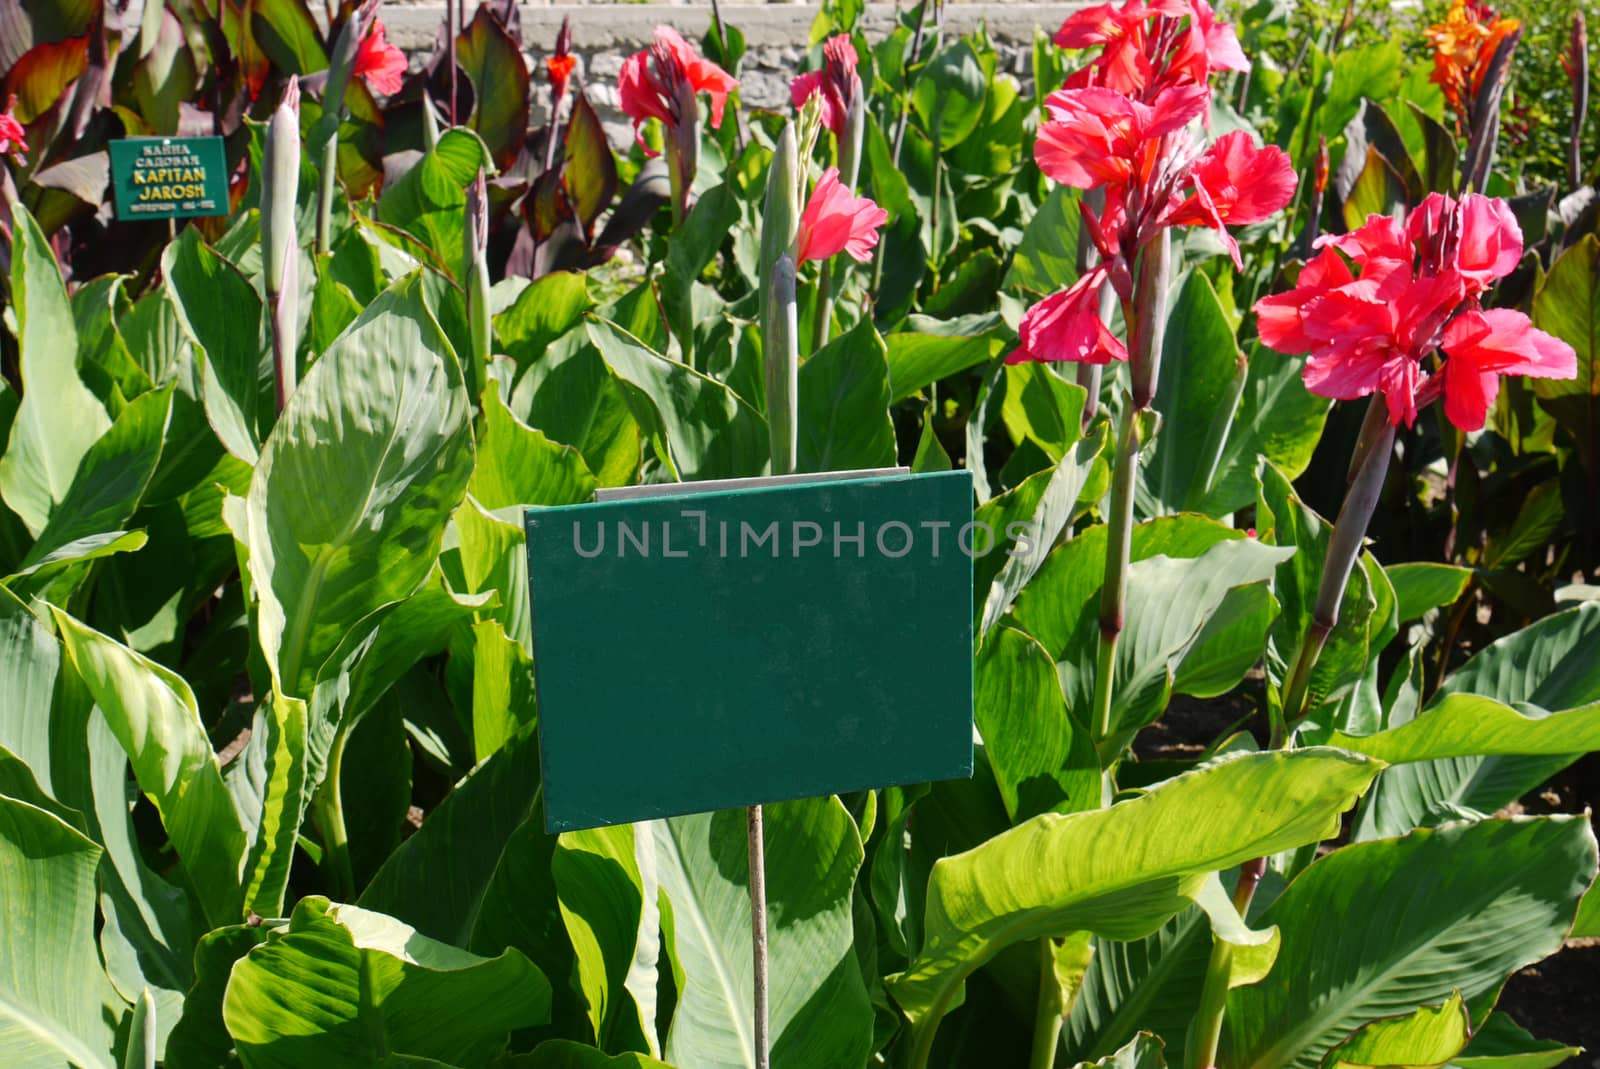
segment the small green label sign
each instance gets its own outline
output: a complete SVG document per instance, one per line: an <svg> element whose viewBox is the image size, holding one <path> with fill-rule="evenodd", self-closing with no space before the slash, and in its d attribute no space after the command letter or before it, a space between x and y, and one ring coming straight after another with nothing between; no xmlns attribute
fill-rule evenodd
<svg viewBox="0 0 1600 1069"><path fill-rule="evenodd" d="M116 216L120 220L167 219L225 215L229 212L228 179L222 138L215 136L126 138L109 143Z"/></svg>
<svg viewBox="0 0 1600 1069"><path fill-rule="evenodd" d="M548 829L558 831L970 775L973 757L973 555L994 541L975 534L971 473L873 475L774 485L713 484L694 492L527 510L526 525L544 797Z"/></svg>

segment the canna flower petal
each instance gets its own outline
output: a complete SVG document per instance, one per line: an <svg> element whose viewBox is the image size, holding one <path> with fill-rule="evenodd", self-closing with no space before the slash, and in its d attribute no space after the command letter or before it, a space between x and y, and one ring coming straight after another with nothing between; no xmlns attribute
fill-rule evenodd
<svg viewBox="0 0 1600 1069"><path fill-rule="evenodd" d="M828 39L823 46L825 64L823 70L804 73L796 77L791 84L791 101L798 110L813 96L819 96L821 103L821 116L824 123L837 138L843 138L852 100L862 91L857 69L859 57L848 36L841 34Z"/></svg>
<svg viewBox="0 0 1600 1069"><path fill-rule="evenodd" d="M0 113L0 155L17 154L30 151L25 139L25 130L15 117L15 109L18 95L12 93L3 113Z"/></svg>
<svg viewBox="0 0 1600 1069"><path fill-rule="evenodd" d="M1288 155L1274 145L1259 149L1245 131L1236 131L1219 138L1198 162L1189 177L1194 192L1167 217L1168 224L1209 226L1218 232L1238 268L1243 266L1236 240L1225 230L1227 225L1243 225L1264 221L1287 204L1293 194L1298 179Z"/></svg>
<svg viewBox="0 0 1600 1069"><path fill-rule="evenodd" d="M1575 378L1577 371L1575 351L1566 342L1532 326L1526 314L1508 308L1463 312L1445 328L1442 345L1447 355L1444 366L1444 412L1453 425L1466 432L1483 428L1488 408L1498 394L1500 375L1510 374L1549 378Z"/></svg>
<svg viewBox="0 0 1600 1069"><path fill-rule="evenodd" d="M738 87L739 82L716 64L698 54L691 45L669 26L657 26L652 47L635 53L624 61L618 84L620 108L633 120L636 139L648 155L655 155L642 141L640 130L645 121L654 117L673 129L680 123L676 102L676 87L685 83L696 93L707 92L710 103L711 126L719 128L723 119L728 95Z"/></svg>
<svg viewBox="0 0 1600 1069"><path fill-rule="evenodd" d="M1128 355L1125 346L1109 329L1098 314L1098 291L1108 272L1102 264L1088 272L1069 288L1044 299L1029 309L1019 326L1019 347L1005 359L1008 364L1027 362L1078 362L1103 365L1115 360L1126 361Z"/></svg>
<svg viewBox="0 0 1600 1069"><path fill-rule="evenodd" d="M854 197L840 182L837 168L829 168L819 181L801 216L797 240L799 262L828 259L842 251L847 253L858 262L868 262L879 237L879 229L887 220L887 212L868 198Z"/></svg>
<svg viewBox="0 0 1600 1069"><path fill-rule="evenodd" d="M364 81L373 93L385 96L392 95L400 91L407 68L407 61L400 49L386 42L385 38L386 30L381 20L374 20L371 30L359 45L352 72Z"/></svg>

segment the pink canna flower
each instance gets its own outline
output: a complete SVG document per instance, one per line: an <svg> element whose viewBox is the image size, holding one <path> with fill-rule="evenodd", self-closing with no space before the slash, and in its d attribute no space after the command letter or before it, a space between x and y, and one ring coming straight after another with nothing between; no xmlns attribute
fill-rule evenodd
<svg viewBox="0 0 1600 1069"><path fill-rule="evenodd" d="M840 182L837 168L829 168L820 179L801 216L797 241L799 262L829 259L843 250L858 262L868 262L879 237L878 230L887 220L887 213L869 198L853 196Z"/></svg>
<svg viewBox="0 0 1600 1069"><path fill-rule="evenodd" d="M1127 349L1099 317L1099 290L1107 275L1107 268L1101 263L1087 272L1067 290L1056 293L1030 308L1019 326L1019 347L1006 358L1008 365L1031 361L1057 362L1068 361L1102 365L1127 359Z"/></svg>
<svg viewBox="0 0 1600 1069"><path fill-rule="evenodd" d="M839 138L845 137L845 125L853 99L863 91L857 70L858 55L848 35L840 34L824 42L824 70L801 74L791 83L791 101L797 109L813 96L820 96L823 123Z"/></svg>
<svg viewBox="0 0 1600 1069"><path fill-rule="evenodd" d="M1190 172L1188 181L1193 193L1165 217L1168 225L1199 225L1215 228L1238 268L1244 267L1236 240L1225 230L1227 225L1244 225L1266 221L1291 198L1298 178L1288 155L1274 145L1259 149L1245 131L1235 131L1217 140Z"/></svg>
<svg viewBox="0 0 1600 1069"><path fill-rule="evenodd" d="M1448 355L1444 363L1443 404L1449 422L1465 432L1483 428L1488 408L1498 395L1500 375L1510 374L1552 378L1574 378L1577 373L1575 351L1564 342L1534 327L1525 315L1509 308L1466 312L1449 322L1441 343Z"/></svg>
<svg viewBox="0 0 1600 1069"><path fill-rule="evenodd" d="M1087 190L1104 185L1123 186L1148 179L1159 156L1159 138L1182 128L1205 110L1210 93L1201 85L1164 91L1150 104L1104 88L1062 89L1047 97L1045 107L1051 119L1041 126L1035 145L1035 160L1046 176L1064 185Z"/></svg>
<svg viewBox="0 0 1600 1069"><path fill-rule="evenodd" d="M17 97L13 92L10 97L3 113L0 113L0 155L17 154L30 151L25 139L25 130L15 117Z"/></svg>
<svg viewBox="0 0 1600 1069"><path fill-rule="evenodd" d="M720 127L728 96L740 83L718 65L701 56L677 32L666 26L657 26L652 47L634 54L625 61L619 79L620 108L633 120L637 140L642 123L654 117L675 130L680 123L683 109L697 93L706 92L710 100L712 128ZM639 143L649 155L655 155L640 138Z"/></svg>
<svg viewBox="0 0 1600 1069"><path fill-rule="evenodd" d="M1459 199L1434 193L1404 220L1376 215L1352 233L1319 241L1320 252L1303 268L1293 290L1257 301L1258 331L1264 345L1284 353L1310 353L1303 376L1307 389L1323 397L1347 400L1382 392L1392 424L1413 424L1420 409L1443 394L1446 417L1462 431L1481 430L1503 373L1566 378L1576 375L1575 355L1566 343L1534 328L1525 314L1510 309L1480 310L1479 299L1494 283L1516 267L1523 247L1520 232L1505 202L1470 193Z"/></svg>
<svg viewBox="0 0 1600 1069"><path fill-rule="evenodd" d="M402 86L403 77L407 70L407 61L401 50L385 41L386 30L381 20L375 20L369 32L359 45L353 69L354 74L363 79L373 93L386 96L399 92Z"/></svg>

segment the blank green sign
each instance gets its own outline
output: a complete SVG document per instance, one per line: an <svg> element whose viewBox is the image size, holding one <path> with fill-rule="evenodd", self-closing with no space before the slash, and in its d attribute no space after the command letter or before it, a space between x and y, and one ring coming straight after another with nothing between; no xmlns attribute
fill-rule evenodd
<svg viewBox="0 0 1600 1069"><path fill-rule="evenodd" d="M968 550L985 548L971 522L973 495L969 472L943 472L735 489L527 510L526 520L546 813L551 832L972 774L972 560Z"/></svg>

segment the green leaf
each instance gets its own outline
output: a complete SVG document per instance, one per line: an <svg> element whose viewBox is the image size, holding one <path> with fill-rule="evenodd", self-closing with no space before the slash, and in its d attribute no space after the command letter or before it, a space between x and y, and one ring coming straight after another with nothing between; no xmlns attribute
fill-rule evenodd
<svg viewBox="0 0 1600 1069"><path fill-rule="evenodd" d="M545 434L520 421L501 400L499 382L491 382L483 398L483 429L478 443L477 461L467 489L487 509L498 509L516 505L556 505L578 503L591 499L597 484L577 448L552 442Z"/></svg>
<svg viewBox="0 0 1600 1069"><path fill-rule="evenodd" d="M1536 718L1525 716L1501 702L1473 694L1449 693L1414 719L1384 731L1361 737L1334 732L1327 744L1367 754L1390 764L1480 756L1530 754L1569 755L1582 751L1600 750L1600 703Z"/></svg>
<svg viewBox="0 0 1600 1069"><path fill-rule="evenodd" d="M1452 605L1462 596L1471 580L1473 572L1468 568L1443 563L1420 562L1391 565L1384 569L1396 593L1398 621L1403 623L1421 618L1427 612L1433 609Z"/></svg>
<svg viewBox="0 0 1600 1069"><path fill-rule="evenodd" d="M1211 460L1221 448L1236 417L1237 396L1230 389L1241 362L1233 328L1208 277L1200 271L1190 271L1176 296L1166 325L1162 370L1154 405L1163 418L1141 484L1157 505L1151 512L1198 510L1210 495L1214 477Z"/></svg>
<svg viewBox="0 0 1600 1069"><path fill-rule="evenodd" d="M1306 469L1321 435L1331 402L1308 392L1302 381L1303 358L1286 357L1257 344L1252 350L1243 395L1218 458L1212 489L1198 509L1206 514L1218 516L1240 510L1256 501L1256 470L1263 456L1289 479L1298 478Z"/></svg>
<svg viewBox="0 0 1600 1069"><path fill-rule="evenodd" d="M507 1069L672 1069L666 1064L641 1054L626 1053L611 1057L595 1047L566 1040L550 1040L541 1044L531 1054L518 1056L507 1061Z"/></svg>
<svg viewBox="0 0 1600 1069"><path fill-rule="evenodd" d="M493 159L483 141L474 132L458 127L445 131L433 149L398 179L385 187L377 205L377 221L399 228L418 239L458 281L464 278L464 228L465 188L482 168L493 169Z"/></svg>
<svg viewBox="0 0 1600 1069"><path fill-rule="evenodd" d="M195 979L183 1002L182 1014L168 1037L165 1056L167 1069L214 1069L238 1066L233 1041L226 1031L222 1016L225 990L233 965L250 950L265 941L269 930L262 926L234 925L216 929L203 935L194 949Z"/></svg>
<svg viewBox="0 0 1600 1069"><path fill-rule="evenodd" d="M657 961L660 950L658 888L655 870L655 835L646 825L623 825L561 834L549 867L558 892L562 919L573 947L577 977L596 1044L602 1049L660 1049L655 1033Z"/></svg>
<svg viewBox="0 0 1600 1069"><path fill-rule="evenodd" d="M1052 367L1044 363L1029 362L1005 366L1005 394L1001 413L1007 429L1017 443L1030 441L1037 445L1052 462L1060 463L1082 436L1081 413L1088 397L1084 388L1068 382Z"/></svg>
<svg viewBox="0 0 1600 1069"><path fill-rule="evenodd" d="M126 1044L121 1064L124 1069L157 1069L158 1025L156 1005L148 987L140 995L129 1014Z"/></svg>
<svg viewBox="0 0 1600 1069"><path fill-rule="evenodd" d="M1581 441L1593 441L1596 433L1596 414L1600 396L1600 236L1589 234L1566 249L1555 262L1534 297L1532 315L1534 325L1573 346L1577 357L1577 376L1572 379L1535 378L1531 388L1544 406Z"/></svg>
<svg viewBox="0 0 1600 1069"><path fill-rule="evenodd" d="M1572 933L1572 938L1600 938L1600 892L1592 887L1581 903Z"/></svg>
<svg viewBox="0 0 1600 1069"><path fill-rule="evenodd" d="M616 161L601 121L586 93L580 90L575 95L564 142L566 161L563 180L572 200L572 206L587 231L591 231L600 214L610 207L615 198L618 182Z"/></svg>
<svg viewBox="0 0 1600 1069"><path fill-rule="evenodd" d="M529 110L529 73L518 45L486 7L480 7L470 23L461 30L456 42L456 62L473 86L474 110L464 125L479 135L501 169L512 165L522 147L528 130Z"/></svg>
<svg viewBox="0 0 1600 1069"><path fill-rule="evenodd" d="M1088 733L1070 717L1051 656L1035 640L1015 629L1002 627L987 638L975 664L975 721L1009 816L1015 822L1047 811L1072 812L1093 808L1100 803L1100 765Z"/></svg>
<svg viewBox="0 0 1600 1069"><path fill-rule="evenodd" d="M10 300L15 316L23 394L0 463L0 495L36 538L69 490L84 456L111 426L110 418L77 374L77 332L65 288L47 239L24 207L16 205L10 265Z"/></svg>
<svg viewBox="0 0 1600 1069"><path fill-rule="evenodd" d="M1037 296L1046 296L1071 285L1078 278L1077 261L1081 217L1078 209L1079 193L1065 186L1055 186L1024 229L1022 241L1015 254L1003 285L1005 289L1019 288Z"/></svg>
<svg viewBox="0 0 1600 1069"><path fill-rule="evenodd" d="M1503 536L1490 538L1484 550L1484 564L1491 568L1509 568L1543 549L1566 515L1559 478L1552 478L1541 483L1523 497L1514 520Z"/></svg>
<svg viewBox="0 0 1600 1069"><path fill-rule="evenodd" d="M1582 1048L1534 1038L1505 1013L1493 1012L1477 1030L1467 1048L1453 1063L1461 1069L1555 1069L1582 1053Z"/></svg>
<svg viewBox="0 0 1600 1069"><path fill-rule="evenodd" d="M0 898L12 920L0 927L0 959L9 964L0 974L0 1047L5 1050L8 1064L23 1069L53 1069L68 1062L87 1069L110 1069L105 1036L100 1025L100 991L105 982L95 948L95 873L102 851L81 833L42 808L0 794Z"/></svg>
<svg viewBox="0 0 1600 1069"><path fill-rule="evenodd" d="M186 227L162 255L163 284L186 334L197 348L205 367L203 393L206 415L221 442L233 455L252 465L257 460L260 446L274 417L270 352L263 352L261 328L261 298L244 274L203 242L197 228Z"/></svg>
<svg viewBox="0 0 1600 1069"><path fill-rule="evenodd" d="M307 761L307 714L303 701L277 696L257 706L249 739L237 763L226 771L225 778L242 818L249 841L249 853L245 864L244 909L260 916L275 917L281 915L297 838L309 793Z"/></svg>
<svg viewBox="0 0 1600 1069"><path fill-rule="evenodd" d="M1080 1063L1077 1069L1151 1069L1164 1069L1168 1063L1165 1057L1163 1040L1149 1032L1141 1032L1112 1055L1090 1062Z"/></svg>
<svg viewBox="0 0 1600 1069"><path fill-rule="evenodd" d="M509 637L499 620L483 620L474 625L472 697L473 736L476 757L481 762L535 722L537 705L534 692L532 660L520 644Z"/></svg>
<svg viewBox="0 0 1600 1069"><path fill-rule="evenodd" d="M759 475L768 467L769 451L766 425L760 414L721 383L656 352L618 326L604 319L593 319L587 326L588 334L621 385L635 419L654 441L659 458L682 480L691 480Z"/></svg>
<svg viewBox="0 0 1600 1069"><path fill-rule="evenodd" d="M181 677L52 607L51 611L69 657L128 756L142 792L152 801L213 926L241 917L240 871L245 858L245 836L199 714L192 691Z"/></svg>
<svg viewBox="0 0 1600 1069"><path fill-rule="evenodd" d="M1223 1064L1248 1069L1317 1066L1331 1049L1363 1024L1449 999L1458 990L1468 1001L1495 991L1512 972L1559 949L1582 894L1596 871L1596 846L1586 818L1560 817L1456 824L1413 832L1403 838L1353 844L1324 857L1298 876L1261 919L1283 932L1279 965L1265 982L1230 993Z"/></svg>
<svg viewBox="0 0 1600 1069"><path fill-rule="evenodd" d="M893 422L887 411L891 402L886 347L867 316L859 324L849 332L836 337L802 364L798 376L799 437L797 470L804 472L838 471L893 466L897 460Z"/></svg>
<svg viewBox="0 0 1600 1069"><path fill-rule="evenodd" d="M918 75L912 91L912 104L925 130L941 152L954 148L975 131L983 114L988 80L973 44L963 38L936 55Z"/></svg>
<svg viewBox="0 0 1600 1069"><path fill-rule="evenodd" d="M914 962L888 985L913 1022L916 1049L929 1050L939 1019L956 1003L966 978L1001 950L1020 941L1086 930L1114 939L1140 939L1183 910L1202 889L1207 875L1245 860L1329 837L1381 766L1372 760L1330 749L1311 748L1290 752L1233 755L1164 783L1142 796L1098 811L1036 817L974 849L936 862L929 884L924 946Z"/></svg>
<svg viewBox="0 0 1600 1069"><path fill-rule="evenodd" d="M1519 708L1536 719L1547 710L1569 710L1600 701L1600 665L1591 654L1596 634L1600 632L1600 604L1590 603L1549 617L1491 643L1448 676L1418 720L1423 722L1454 695L1476 695ZM1462 807L1491 814L1573 762L1583 748L1581 737L1564 753L1538 749L1520 754L1464 755L1400 765L1382 775L1357 824L1357 838L1399 834L1423 823L1452 818ZM1490 725L1507 724L1518 738L1535 738L1548 746L1548 730L1509 722L1502 713L1491 718ZM1416 728L1417 738L1429 738L1433 729ZM1390 722L1391 732L1402 725Z"/></svg>
<svg viewBox="0 0 1600 1069"><path fill-rule="evenodd" d="M246 1069L373 1065L392 1055L440 1059L472 1065L487 1064L504 1045L509 1031L548 1019L550 983L519 951L509 950L495 958L484 958L428 938L392 918L347 905L331 905L323 898L306 898L297 905L291 919L235 965L224 998L223 1015Z"/></svg>
<svg viewBox="0 0 1600 1069"><path fill-rule="evenodd" d="M1456 991L1440 1006L1424 1006L1409 1015L1382 1019L1363 1026L1331 1053L1327 1063L1334 1069L1362 1066L1411 1067L1415 1069L1431 1069L1448 1063L1467 1046L1471 1033L1471 1019L1460 993Z"/></svg>
<svg viewBox="0 0 1600 1069"><path fill-rule="evenodd" d="M288 696L308 697L321 667L342 640L366 615L415 591L432 567L451 510L463 495L473 463L468 404L454 357L436 322L423 305L416 274L387 289L312 368L279 418L252 478L248 502L249 571L260 601L259 638L275 681Z"/></svg>
<svg viewBox="0 0 1600 1069"><path fill-rule="evenodd" d="M896 332L884 338L886 344L891 403L897 403L948 376L993 359L1003 346L996 333L944 335Z"/></svg>
<svg viewBox="0 0 1600 1069"><path fill-rule="evenodd" d="M861 1064L870 1052L872 1014L852 944L852 889L864 854L853 821L837 798L790 802L764 807L771 976L783 978L771 987L769 1007L773 1069ZM658 869L664 898L663 926L678 981L678 998L666 1044L666 1058L672 1063L702 1067L752 1067L750 928L746 821L741 810L668 819L655 825Z"/></svg>
<svg viewBox="0 0 1600 1069"><path fill-rule="evenodd" d="M1408 196L1404 180L1375 147L1367 146L1364 164L1343 206L1343 219L1348 230L1358 229L1371 215L1388 215L1406 209Z"/></svg>
<svg viewBox="0 0 1600 1069"><path fill-rule="evenodd" d="M541 359L552 343L581 323L584 315L594 304L587 291L585 274L571 272L555 272L535 280L520 293L514 303L494 318L494 328L501 350L511 356L522 369Z"/></svg>

